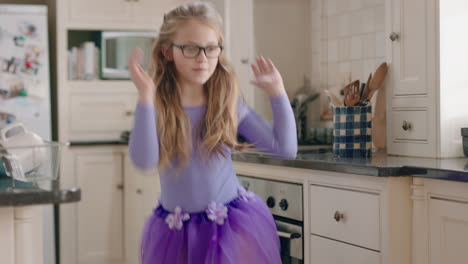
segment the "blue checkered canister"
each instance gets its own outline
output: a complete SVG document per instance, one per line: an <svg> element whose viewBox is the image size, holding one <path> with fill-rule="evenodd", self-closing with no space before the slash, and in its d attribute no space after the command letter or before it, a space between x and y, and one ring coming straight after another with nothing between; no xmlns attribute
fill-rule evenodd
<svg viewBox="0 0 468 264"><path fill-rule="evenodd" d="M334 119L334 128L333 132L334 134L333 153L339 157L355 157L366 158L371 157L372 153L372 107L370 106L360 106L348 107L344 106L338 107L333 107Z"/></svg>

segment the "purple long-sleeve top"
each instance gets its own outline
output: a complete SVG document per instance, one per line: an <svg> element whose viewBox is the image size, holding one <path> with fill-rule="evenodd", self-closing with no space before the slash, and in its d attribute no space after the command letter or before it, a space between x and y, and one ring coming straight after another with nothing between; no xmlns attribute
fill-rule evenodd
<svg viewBox="0 0 468 264"><path fill-rule="evenodd" d="M161 187L161 194L160 201L167 210L173 211L178 205L186 212L200 212L205 210L210 202L222 203L224 204L237 197L240 184L232 166L231 151L227 146L223 145L224 149L229 154L225 157L218 155L207 160L202 158L197 148L197 143L193 142L193 150L185 167L178 170L170 166L163 170L159 171ZM257 148L280 158L291 159L296 158L297 146L296 125L291 107L287 95L271 96L270 101L273 114L273 126L241 101L238 104L238 133L245 138ZM156 125L155 107L151 104L144 104L138 103L136 109L134 127L130 136L129 151L131 159L135 166L145 171L156 167L159 160L159 143ZM198 129L204 118L206 110L206 105L183 107L190 120L192 130L192 139L199 139L196 135Z"/></svg>

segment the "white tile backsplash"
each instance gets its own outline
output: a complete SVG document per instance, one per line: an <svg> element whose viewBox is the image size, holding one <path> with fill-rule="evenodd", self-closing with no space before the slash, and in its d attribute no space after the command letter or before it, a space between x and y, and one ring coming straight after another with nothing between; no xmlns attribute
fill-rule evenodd
<svg viewBox="0 0 468 264"><path fill-rule="evenodd" d="M330 40L332 41L328 41L328 62L337 62L338 60L338 40Z"/></svg>
<svg viewBox="0 0 468 264"><path fill-rule="evenodd" d="M339 16L339 22L338 27L339 25L338 32L338 37L345 37L350 35L350 14L344 14Z"/></svg>
<svg viewBox="0 0 468 264"><path fill-rule="evenodd" d="M375 29L376 32L381 32L385 31L385 7L384 5L380 5L380 6L375 7L373 11L374 15L374 19Z"/></svg>
<svg viewBox="0 0 468 264"><path fill-rule="evenodd" d="M362 38L358 36L355 36L351 38L351 42L350 59L353 60L361 60L362 58L363 43L362 45L363 40Z"/></svg>
<svg viewBox="0 0 468 264"><path fill-rule="evenodd" d="M348 38L338 39L338 61L345 61L350 59L350 39Z"/></svg>
<svg viewBox="0 0 468 264"><path fill-rule="evenodd" d="M327 3L322 6L326 9L325 10L324 14L327 14L327 16L333 16L337 14L337 2L341 1L339 0L326 0L325 2ZM322 3L324 3L323 1Z"/></svg>
<svg viewBox="0 0 468 264"><path fill-rule="evenodd" d="M362 8L362 0L349 0L349 11L353 11L358 10Z"/></svg>
<svg viewBox="0 0 468 264"><path fill-rule="evenodd" d="M375 15L374 13L375 9L373 8L368 8L370 9L366 9L362 10L362 16L363 18L362 23L363 33L371 33L375 32L376 26L374 17Z"/></svg>
<svg viewBox="0 0 468 264"><path fill-rule="evenodd" d="M385 48L385 32L378 32L380 33L376 33L375 38L376 51L375 56L378 57L385 57L386 53Z"/></svg>
<svg viewBox="0 0 468 264"><path fill-rule="evenodd" d="M362 44L363 50L363 58L368 59L370 59L375 58L376 50L375 34L371 33L373 34L369 34L362 37L363 41L363 46Z"/></svg>
<svg viewBox="0 0 468 264"><path fill-rule="evenodd" d="M322 13L312 12L313 15L318 17L311 18L311 21L320 21L320 25L313 25L314 29L311 33L320 36L320 44L320 49L312 48L314 59L320 58L320 65L316 63L312 62L312 68L320 66L320 87L336 88L341 83L337 79L341 74L349 72L352 80L359 79L366 83L369 73L375 71L376 67L385 59L385 2L382 0L312 0L316 6L321 6ZM316 43L318 39L311 36L312 43ZM318 76L319 72L313 70L314 76Z"/></svg>
<svg viewBox="0 0 468 264"><path fill-rule="evenodd" d="M350 14L351 15L350 24L350 30L352 35L362 34L363 30L363 20L362 11L358 11Z"/></svg>

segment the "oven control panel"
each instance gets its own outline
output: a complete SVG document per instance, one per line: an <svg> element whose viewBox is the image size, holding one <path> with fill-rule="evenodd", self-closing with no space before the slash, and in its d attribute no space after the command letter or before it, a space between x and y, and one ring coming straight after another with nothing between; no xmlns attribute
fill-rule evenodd
<svg viewBox="0 0 468 264"><path fill-rule="evenodd" d="M299 221L303 221L303 194L302 185L300 184L284 182L273 180L257 178L243 175L237 175L242 186L246 189L253 192L263 199L273 215L280 216Z"/></svg>

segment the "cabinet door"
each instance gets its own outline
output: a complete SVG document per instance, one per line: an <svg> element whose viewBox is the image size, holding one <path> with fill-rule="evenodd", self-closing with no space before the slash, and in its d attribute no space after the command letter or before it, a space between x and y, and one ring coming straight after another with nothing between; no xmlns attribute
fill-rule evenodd
<svg viewBox="0 0 468 264"><path fill-rule="evenodd" d="M160 193L160 188L158 174L157 170L155 169L148 172L142 172L135 168L130 160L128 155L125 156L125 176L124 174L125 181L125 250L127 263L139 263L139 249L141 236L145 221L152 212Z"/></svg>
<svg viewBox="0 0 468 264"><path fill-rule="evenodd" d="M468 256L468 204L466 203L435 199L431 199L429 203L429 224L430 232L429 236L430 240L430 264L449 264L466 263Z"/></svg>
<svg viewBox="0 0 468 264"><path fill-rule="evenodd" d="M132 2L129 0L98 0L100 1L92 0L68 0L69 5L67 10L60 10L69 12L69 19L71 23L80 22L88 23L91 22L127 22L131 20L131 6Z"/></svg>
<svg viewBox="0 0 468 264"><path fill-rule="evenodd" d="M239 87L247 102L250 106L254 106L254 93L257 89L254 88L250 82L253 78L253 76L250 64L254 62L254 49L253 0L238 0L226 2L227 8L226 20L227 26L227 33L228 37L227 42L228 50L230 59L238 77Z"/></svg>
<svg viewBox="0 0 468 264"><path fill-rule="evenodd" d="M95 140L119 140L122 131L130 130L132 125L134 111L136 103L136 95L132 94L111 95L103 94L91 94L81 95L71 95L70 111L71 115L70 126L70 141Z"/></svg>
<svg viewBox="0 0 468 264"><path fill-rule="evenodd" d="M77 181L77 185L82 189L82 199L77 205L77 231L76 233L78 257L77 264L107 264L124 263L123 204L123 187L122 154L111 151L99 152L78 152L75 156L75 170Z"/></svg>
<svg viewBox="0 0 468 264"><path fill-rule="evenodd" d="M164 13L180 4L184 3L186 1L178 0L160 0L156 1L152 0L137 0L132 3L132 8L133 12L132 17L133 21L139 24L148 24L152 25L158 29L161 24L162 24L163 20Z"/></svg>
<svg viewBox="0 0 468 264"><path fill-rule="evenodd" d="M310 264L344 264L342 263L351 264L376 264L380 263L380 254L379 252L359 247L333 240L313 235L312 234L310 241Z"/></svg>
<svg viewBox="0 0 468 264"><path fill-rule="evenodd" d="M433 77L435 73L434 68L435 56L436 52L435 47L435 14L433 0L413 0L409 1L391 1L392 5L392 32L388 34L394 34L392 46L393 60L393 77L391 81L394 82L390 86L394 87L393 92L395 96L404 95L427 95L431 86L435 85L432 81L428 81L429 77Z"/></svg>
<svg viewBox="0 0 468 264"><path fill-rule="evenodd" d="M309 207L312 214L310 221L310 232L313 234L330 238L352 244L376 250L380 250L380 196L373 193L368 193L351 190L339 189L323 186L311 185L309 189L310 196L309 201Z"/></svg>

